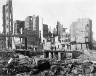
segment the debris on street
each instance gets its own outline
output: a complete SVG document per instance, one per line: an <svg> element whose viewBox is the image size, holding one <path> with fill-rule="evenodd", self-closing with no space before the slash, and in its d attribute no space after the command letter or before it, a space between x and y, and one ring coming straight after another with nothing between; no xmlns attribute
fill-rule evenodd
<svg viewBox="0 0 96 76"><path fill-rule="evenodd" d="M77 59L70 59L60 60L60 61L58 60L45 58L42 56L33 56L31 57L25 56L21 54L14 54L14 56L8 56L7 58L1 57L0 58L0 75L8 75L23 76L89 76L87 75L91 76L95 76L96 74L96 61L94 60L92 61L89 55L85 54L81 54Z"/></svg>

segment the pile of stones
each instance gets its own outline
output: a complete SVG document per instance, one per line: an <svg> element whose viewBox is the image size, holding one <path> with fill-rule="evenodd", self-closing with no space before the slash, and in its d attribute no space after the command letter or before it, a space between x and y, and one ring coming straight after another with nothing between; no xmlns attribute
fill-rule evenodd
<svg viewBox="0 0 96 76"><path fill-rule="evenodd" d="M66 60L68 59L60 61L48 59L37 59L37 61L35 65L34 62L35 57L28 58L30 57L19 55L21 56L15 55L14 57L10 57L6 59L2 58L0 58L0 75L8 75L23 76L60 76L58 75L63 76L89 76L87 75L91 76L89 75L94 76L96 76L95 74L96 72L96 64L89 60L85 60L87 61L80 59L76 59Z"/></svg>

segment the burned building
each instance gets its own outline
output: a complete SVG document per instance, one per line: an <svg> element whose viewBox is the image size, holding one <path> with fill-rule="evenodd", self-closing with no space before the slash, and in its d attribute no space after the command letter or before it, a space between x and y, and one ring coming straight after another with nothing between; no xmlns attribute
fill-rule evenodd
<svg viewBox="0 0 96 76"><path fill-rule="evenodd" d="M93 38L92 33L92 20L88 18L82 18L84 19L79 19L75 22L72 23L70 27L71 43L72 45L71 44L72 48L73 49L92 49L92 42Z"/></svg>
<svg viewBox="0 0 96 76"><path fill-rule="evenodd" d="M7 0L6 5L3 5L3 10L2 8L3 12L2 11L3 15L3 33L6 34L10 35L8 34L12 35L13 31L13 13L12 0ZM10 37L6 37L5 39L4 37L4 45L5 47L3 48L12 48L12 39Z"/></svg>

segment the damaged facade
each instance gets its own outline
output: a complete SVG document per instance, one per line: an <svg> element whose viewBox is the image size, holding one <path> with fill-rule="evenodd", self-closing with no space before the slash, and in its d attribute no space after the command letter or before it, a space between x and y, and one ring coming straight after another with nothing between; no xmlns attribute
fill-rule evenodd
<svg viewBox="0 0 96 76"><path fill-rule="evenodd" d="M88 18L81 18L83 19L78 19L77 21L72 23L70 27L70 31L71 43L71 49L74 50L88 49L92 49L93 38L92 29L92 20Z"/></svg>

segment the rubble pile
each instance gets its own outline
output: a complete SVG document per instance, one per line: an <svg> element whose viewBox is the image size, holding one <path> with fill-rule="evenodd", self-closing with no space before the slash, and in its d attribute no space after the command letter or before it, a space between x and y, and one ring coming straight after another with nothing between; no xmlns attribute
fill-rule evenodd
<svg viewBox="0 0 96 76"><path fill-rule="evenodd" d="M38 73L42 71L43 72L45 70L50 69L50 63L46 60L42 59L44 60L40 60L40 58L38 62L37 65L35 61L34 63L34 57L29 58L29 57L21 55L14 55L14 57L10 57L6 59L2 59L1 57L0 64L0 75L14 75L18 74L16 75L20 74L21 75L26 73L31 74L40 74ZM47 64L47 68L46 66Z"/></svg>
<svg viewBox="0 0 96 76"><path fill-rule="evenodd" d="M94 53L90 52L89 54L85 53L80 55L78 58L79 59L85 60L96 61L96 53Z"/></svg>
<svg viewBox="0 0 96 76"><path fill-rule="evenodd" d="M91 76L89 75L94 76L96 76L96 65L95 61L93 61L95 62L91 61L90 56L86 54L82 54L78 59L67 59L60 61L52 59L47 59L42 57L44 56L38 56L30 57L19 54L15 54L14 56L6 58L7 59L3 58L0 58L0 75L8 75L23 76L89 76L87 75Z"/></svg>

